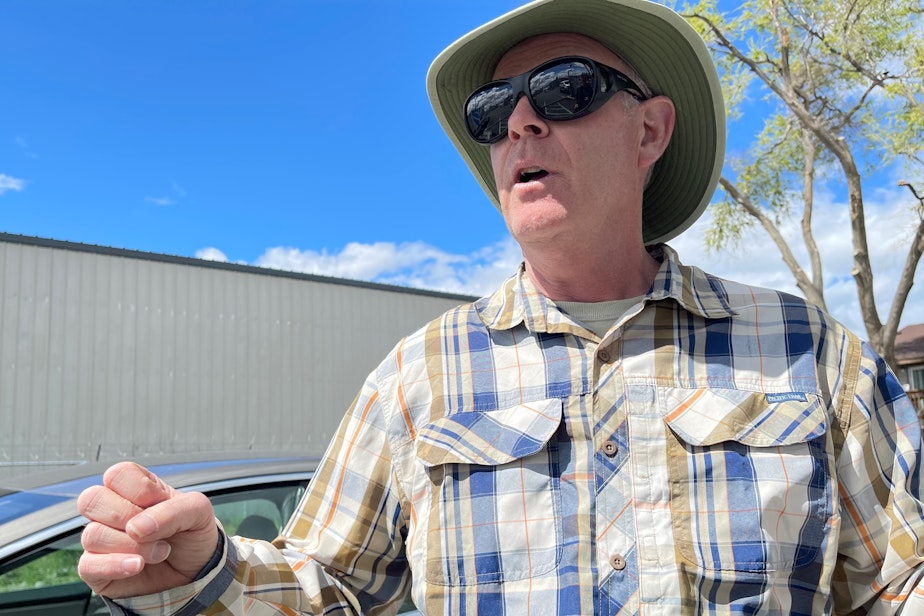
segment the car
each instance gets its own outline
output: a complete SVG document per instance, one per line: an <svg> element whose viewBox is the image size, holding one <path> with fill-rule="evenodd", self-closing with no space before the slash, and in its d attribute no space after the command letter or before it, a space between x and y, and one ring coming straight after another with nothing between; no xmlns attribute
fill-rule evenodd
<svg viewBox="0 0 924 616"><path fill-rule="evenodd" d="M108 607L77 577L76 564L81 553L80 534L87 520L77 513L76 498L85 487L101 483L102 473L109 464L89 463L58 469L51 473L36 473L0 482L0 615L61 616L109 614ZM298 504L317 466L318 459L302 457L256 456L249 454L243 456L223 455L193 455L143 458L141 462L177 489L203 492L210 498L218 518L228 533L269 540L274 539Z"/></svg>

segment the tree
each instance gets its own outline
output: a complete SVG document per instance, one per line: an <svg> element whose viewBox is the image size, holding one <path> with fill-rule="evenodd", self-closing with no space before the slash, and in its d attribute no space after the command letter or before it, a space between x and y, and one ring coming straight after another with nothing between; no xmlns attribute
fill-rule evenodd
<svg viewBox="0 0 924 616"><path fill-rule="evenodd" d="M771 110L746 159L730 159L720 180L721 197L713 206L714 222L706 241L711 248L735 244L749 227L760 225L774 242L802 294L825 309L822 256L812 231L816 189L820 182L838 182L845 190L850 212L854 277L867 336L872 346L894 367L894 340L924 247L924 46L924 7L921 0L747 0L731 11L721 11L716 0L701 0L681 10L709 43L721 74L730 120L738 118L756 84ZM917 226L908 242L907 258L885 322L877 309L865 219L863 185L897 169L903 174L900 183L912 194ZM801 209L802 238L809 263L801 264L780 230L781 222Z"/></svg>

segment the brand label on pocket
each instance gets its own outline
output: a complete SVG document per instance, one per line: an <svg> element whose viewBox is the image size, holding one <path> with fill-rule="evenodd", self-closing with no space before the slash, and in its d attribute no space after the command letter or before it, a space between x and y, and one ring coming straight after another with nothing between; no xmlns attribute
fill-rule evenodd
<svg viewBox="0 0 924 616"><path fill-rule="evenodd" d="M805 394L801 392L785 392L781 393L766 393L766 401L771 404L791 401L808 402Z"/></svg>

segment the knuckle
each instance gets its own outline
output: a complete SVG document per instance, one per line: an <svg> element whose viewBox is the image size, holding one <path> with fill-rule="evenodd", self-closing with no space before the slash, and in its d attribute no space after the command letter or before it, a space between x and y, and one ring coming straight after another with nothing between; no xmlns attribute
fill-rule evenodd
<svg viewBox="0 0 924 616"><path fill-rule="evenodd" d="M118 529L124 529L126 520L139 512L140 508L103 486L92 486L79 495L77 504L79 512L91 522L95 522Z"/></svg>
<svg viewBox="0 0 924 616"><path fill-rule="evenodd" d="M192 492L188 493L184 493L184 497L188 502L188 506L195 514L196 526L199 527L210 525L214 523L214 514L211 502L207 496L199 492Z"/></svg>
<svg viewBox="0 0 924 616"><path fill-rule="evenodd" d="M92 579L92 570L89 561L90 556L86 553L82 553L78 559L77 568L78 575L87 583L91 583Z"/></svg>
<svg viewBox="0 0 924 616"><path fill-rule="evenodd" d="M78 511L86 517L92 519L95 512L99 509L98 504L105 490L102 486L94 485L83 490L79 495L77 501Z"/></svg>
<svg viewBox="0 0 924 616"><path fill-rule="evenodd" d="M173 489L147 469L133 462L122 462L108 469L104 477L104 484L112 490L130 502L143 508L149 507L172 497L174 493Z"/></svg>
<svg viewBox="0 0 924 616"><path fill-rule="evenodd" d="M99 538L100 536L99 529L101 525L95 522L91 522L86 525L81 533L81 544L84 550L91 551L99 551Z"/></svg>
<svg viewBox="0 0 924 616"><path fill-rule="evenodd" d="M157 520L161 532L157 533L157 538L162 538L186 531L197 531L214 524L214 516L211 502L204 494L197 492L176 492L172 498L148 509L147 513Z"/></svg>
<svg viewBox="0 0 924 616"><path fill-rule="evenodd" d="M83 553L78 560L77 568L77 572L81 579L93 589L98 590L101 584L107 581L107 577L103 571L98 558L91 554Z"/></svg>
<svg viewBox="0 0 924 616"><path fill-rule="evenodd" d="M181 495L188 503L190 507L197 509L211 509L211 503L207 496L200 492L186 492Z"/></svg>
<svg viewBox="0 0 924 616"><path fill-rule="evenodd" d="M81 544L86 552L97 554L103 554L124 552L129 553L136 552L139 546L122 532L102 524L91 522L84 529L81 535Z"/></svg>
<svg viewBox="0 0 924 616"><path fill-rule="evenodd" d="M138 465L128 462L119 462L109 467L103 474L103 484L108 488L115 489L118 484L127 480L132 481L132 475L136 474L135 468Z"/></svg>

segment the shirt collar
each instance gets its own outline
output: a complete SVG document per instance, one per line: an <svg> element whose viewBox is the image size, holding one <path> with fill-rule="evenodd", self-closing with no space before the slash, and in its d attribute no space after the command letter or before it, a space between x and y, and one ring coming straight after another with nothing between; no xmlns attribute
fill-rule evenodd
<svg viewBox="0 0 924 616"><path fill-rule="evenodd" d="M737 313L729 306L721 280L704 272L697 267L682 265L675 251L665 244L649 246L649 253L662 264L646 296L646 303L671 299L688 311L706 318L726 318ZM510 329L522 323L532 332L558 333L571 330L573 324L553 303L538 292L525 273L525 266L521 264L516 274L507 279L498 291L490 296L477 301L475 307L483 323L490 329L503 330Z"/></svg>

